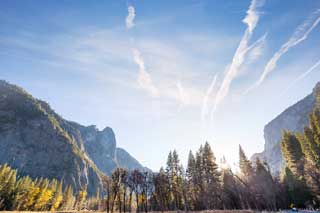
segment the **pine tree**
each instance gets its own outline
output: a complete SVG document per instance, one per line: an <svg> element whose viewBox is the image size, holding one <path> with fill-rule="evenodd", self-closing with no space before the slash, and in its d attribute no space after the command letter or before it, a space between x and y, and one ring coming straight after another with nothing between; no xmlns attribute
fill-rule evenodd
<svg viewBox="0 0 320 213"><path fill-rule="evenodd" d="M245 178L243 179L249 180L251 177L253 173L253 170L252 165L250 161L245 154L240 144L239 146L239 167L243 177Z"/></svg>
<svg viewBox="0 0 320 213"><path fill-rule="evenodd" d="M15 190L15 196L13 202L13 209L16 210L27 210L27 204L31 198L30 193L32 186L33 188L33 183L31 179L27 176L28 177L23 177L19 179L16 185Z"/></svg>
<svg viewBox="0 0 320 213"><path fill-rule="evenodd" d="M203 149L202 164L203 170L202 172L203 176L203 180L204 196L206 196L205 201L206 210L207 209L212 209L219 208L220 200L220 173L218 170L218 166L216 163L216 159L214 155L208 142L206 142Z"/></svg>
<svg viewBox="0 0 320 213"><path fill-rule="evenodd" d="M190 150L188 158L188 163L186 173L187 183L187 187L188 197L187 195L188 200L185 202L188 202L188 207L192 209L196 208L195 207L196 197L197 196L196 189L196 167L196 161L194 156L191 150Z"/></svg>
<svg viewBox="0 0 320 213"><path fill-rule="evenodd" d="M77 210L81 210L85 208L85 203L87 198L87 194L86 187L83 187L78 193L76 197L76 206Z"/></svg>
<svg viewBox="0 0 320 213"><path fill-rule="evenodd" d="M287 197L288 195L288 200L291 205L301 208L305 207L307 202L311 200L311 196L310 192L307 187L304 180L300 177L298 177L291 171L289 167L285 167L283 174L282 180L285 186Z"/></svg>
<svg viewBox="0 0 320 213"><path fill-rule="evenodd" d="M163 168L161 166L159 173L155 175L154 179L155 195L155 199L158 204L159 208L158 209L154 209L157 210L162 211L169 210L170 206L169 207L170 197L169 181L167 176Z"/></svg>
<svg viewBox="0 0 320 213"><path fill-rule="evenodd" d="M263 164L258 157L256 160L254 181L253 182L256 194L255 195L256 201L260 210L266 209L269 210L277 210L276 205L277 188L267 164Z"/></svg>
<svg viewBox="0 0 320 213"><path fill-rule="evenodd" d="M243 208L257 208L257 205L255 197L254 187L252 187L254 183L254 170L251 162L247 157L244 151L240 145L239 146L239 161L240 175L235 177L239 180L240 186L241 200L241 204Z"/></svg>
<svg viewBox="0 0 320 213"><path fill-rule="evenodd" d="M63 198L61 206L61 210L72 210L74 207L75 202L75 198L73 192L72 186L68 185L70 186L67 186L63 194Z"/></svg>
<svg viewBox="0 0 320 213"><path fill-rule="evenodd" d="M305 127L304 131L304 135L299 138L304 153L307 159L317 166L320 170L320 113L319 109L317 109L309 116L310 126L311 127Z"/></svg>
<svg viewBox="0 0 320 213"><path fill-rule="evenodd" d="M34 205L36 202L37 197L40 191L40 188L38 184L38 180L36 179L32 184L29 190L30 190L28 194L28 200L26 204L25 205L24 211L25 210L34 210Z"/></svg>
<svg viewBox="0 0 320 213"><path fill-rule="evenodd" d="M169 180L171 193L172 195L172 202L171 209L173 210L177 210L182 208L182 202L183 204L182 197L182 184L183 180L181 174L182 174L182 170L177 152L174 150L175 151L169 153L168 157L167 162L166 172Z"/></svg>
<svg viewBox="0 0 320 213"><path fill-rule="evenodd" d="M62 190L62 183L54 179L51 182L47 179L41 178L33 180L27 176L21 177L17 176L17 170L12 169L6 165L0 165L0 204L1 210L41 211L45 211L49 210L53 211L59 208L62 201L63 201ZM70 209L72 209L72 205ZM72 195L72 189L71 192Z"/></svg>
<svg viewBox="0 0 320 213"><path fill-rule="evenodd" d="M53 197L52 197L50 210L53 211L57 210L60 206L63 199L62 188L62 181L60 181L58 182L52 186L52 187L54 191Z"/></svg>
<svg viewBox="0 0 320 213"><path fill-rule="evenodd" d="M304 129L304 134L297 135L305 158L304 161L304 177L307 185L312 192L315 198L318 202L318 206L320 206L320 112L318 107L313 112L313 113L309 115L309 119L310 125Z"/></svg>
<svg viewBox="0 0 320 213"><path fill-rule="evenodd" d="M195 180L194 181L196 174L196 161L194 156L191 150L190 150L188 158L188 160L187 171L186 169L188 179L193 183Z"/></svg>
<svg viewBox="0 0 320 213"><path fill-rule="evenodd" d="M286 165L282 175L283 182L285 185L288 196L289 202L299 207L304 207L307 201L311 199L311 195L306 183L304 166L305 164L305 157L302 150L301 143L296 135L284 130L281 145L281 149Z"/></svg>
<svg viewBox="0 0 320 213"><path fill-rule="evenodd" d="M201 145L199 149L196 153L196 155L195 160L196 158L195 165L196 163L195 175L194 180L195 178L195 191L196 197L195 206L195 210L201 210L205 208L204 200L203 195L204 197L204 192L203 175L204 168L203 165L203 146Z"/></svg>
<svg viewBox="0 0 320 213"><path fill-rule="evenodd" d="M281 147L282 153L285 160L286 165L291 171L295 175L301 178L303 177L304 171L304 156L302 150L301 145L297 137L293 134L287 131L284 131L283 134L282 138Z"/></svg>
<svg viewBox="0 0 320 213"><path fill-rule="evenodd" d="M34 210L41 211L47 210L46 209L47 205L48 205L50 200L51 200L53 194L53 190L49 188L49 183L48 179L43 179L41 178L37 184L39 189L34 205Z"/></svg>
<svg viewBox="0 0 320 213"><path fill-rule="evenodd" d="M222 205L223 209L240 209L241 207L240 194L239 195L238 183L230 167L228 166L227 166L225 158L222 159L222 164L225 165L221 168L222 184L222 198L223 202Z"/></svg>
<svg viewBox="0 0 320 213"><path fill-rule="evenodd" d="M10 168L9 166L5 165L4 166L0 166L0 210L5 210L5 209L9 210L11 209L13 205L14 193L17 175L17 171Z"/></svg>

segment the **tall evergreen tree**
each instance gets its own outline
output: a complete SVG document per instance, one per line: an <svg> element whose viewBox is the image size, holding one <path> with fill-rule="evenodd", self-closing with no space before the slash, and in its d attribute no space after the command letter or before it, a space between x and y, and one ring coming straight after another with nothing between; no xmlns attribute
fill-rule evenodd
<svg viewBox="0 0 320 213"><path fill-rule="evenodd" d="M245 208L257 208L257 204L255 200L255 192L253 186L254 176L255 176L253 167L251 162L247 157L244 151L241 146L240 144L239 146L239 161L240 175L235 177L239 178L238 179L240 183L241 191L241 205Z"/></svg>
<svg viewBox="0 0 320 213"><path fill-rule="evenodd" d="M157 203L159 208L157 209L156 207L155 211L156 210L162 211L169 210L170 206L170 188L168 176L166 174L163 168L161 166L159 173L157 174L155 174L154 181L155 193L154 197Z"/></svg>
<svg viewBox="0 0 320 213"><path fill-rule="evenodd" d="M17 175L17 171L12 169L8 166L6 165L2 165L4 166L0 166L0 210L11 210L11 209L13 205L14 193Z"/></svg>
<svg viewBox="0 0 320 213"><path fill-rule="evenodd" d="M260 210L266 209L269 210L277 210L276 206L276 202L277 190L275 182L267 165L262 163L258 157L255 163L255 175L254 180L253 182L256 193L255 198L256 196L256 202L258 202L258 206Z"/></svg>
<svg viewBox="0 0 320 213"><path fill-rule="evenodd" d="M170 185L170 188L172 196L172 203L171 208L172 210L176 210L181 208L183 203L182 192L182 181L183 183L182 174L182 170L177 152L174 150L175 151L169 153L167 161L166 173L167 173Z"/></svg>
<svg viewBox="0 0 320 213"><path fill-rule="evenodd" d="M319 169L320 167L320 113L319 109L315 109L313 113L309 116L310 125L309 127L305 127L303 136L299 138L304 153L307 159L317 166Z"/></svg>
<svg viewBox="0 0 320 213"><path fill-rule="evenodd" d="M203 162L203 146L201 145L199 149L196 153L195 162L196 166L195 173L194 181L195 179L195 185L194 183L196 198L195 205L195 209L197 210L201 210L205 208L204 200L203 197L204 193L203 176L203 169L204 171Z"/></svg>
<svg viewBox="0 0 320 213"><path fill-rule="evenodd" d="M228 166L226 161L224 157L223 158L221 163L223 166L221 167L222 185L222 196L221 194L222 200L222 208L225 209L239 209L241 208L241 204L240 195L238 187L238 183L230 167Z"/></svg>
<svg viewBox="0 0 320 213"><path fill-rule="evenodd" d="M194 182L194 179L196 175L196 161L194 156L191 150L190 151L188 157L187 171L186 169L188 179L192 182Z"/></svg>
<svg viewBox="0 0 320 213"><path fill-rule="evenodd" d="M34 205L34 210L40 211L44 211L48 205L48 204L51 199L54 191L47 187L49 187L49 183L48 179L45 179L41 178L38 182L37 184L39 191L38 191Z"/></svg>
<svg viewBox="0 0 320 213"><path fill-rule="evenodd" d="M295 175L299 177L303 178L304 170L304 155L302 151L301 145L297 137L292 133L284 130L282 138L281 147L282 153L285 160L286 165L291 171Z"/></svg>
<svg viewBox="0 0 320 213"><path fill-rule="evenodd" d="M188 158L187 171L186 169L187 186L188 198L187 196L188 207L193 209L195 208L196 196L197 196L196 187L197 181L196 183L197 177L196 160L191 150L190 150Z"/></svg>
<svg viewBox="0 0 320 213"><path fill-rule="evenodd" d="M216 159L208 142L206 142L203 149L202 163L203 171L202 170L203 176L203 184L205 200L204 205L205 203L206 209L210 209L219 208L221 192L220 189L220 173L218 170L218 166L216 163Z"/></svg>
<svg viewBox="0 0 320 213"><path fill-rule="evenodd" d="M320 206L320 112L318 107L309 116L310 125L304 129L304 134L297 135L305 158L304 161L304 177L307 185L312 192L313 195L318 206ZM320 93L318 93L319 98L320 97Z"/></svg>
<svg viewBox="0 0 320 213"><path fill-rule="evenodd" d="M286 165L282 175L282 178L285 185L288 197L290 203L299 207L304 207L309 199L310 200L311 196L307 186L304 174L304 166L305 162L304 155L302 151L301 143L299 141L296 135L284 130L281 144L281 148Z"/></svg>
<svg viewBox="0 0 320 213"><path fill-rule="evenodd" d="M253 169L252 165L250 161L245 154L245 153L242 148L240 144L239 146L239 167L241 172L245 179L249 179L252 175L253 173Z"/></svg>
<svg viewBox="0 0 320 213"><path fill-rule="evenodd" d="M51 207L50 210L53 211L57 210L60 206L62 202L63 198L62 185L62 181L61 181L59 182L54 187L54 189L53 187L54 192L51 203Z"/></svg>
<svg viewBox="0 0 320 213"><path fill-rule="evenodd" d="M76 208L77 210L81 210L85 208L85 202L87 198L87 192L86 187L84 187L77 193L76 200Z"/></svg>
<svg viewBox="0 0 320 213"><path fill-rule="evenodd" d="M292 206L293 206L301 208L306 206L307 202L311 200L311 196L309 191L306 185L304 180L300 177L299 177L292 172L289 167L285 167L282 177L286 192L288 201L291 207Z"/></svg>
<svg viewBox="0 0 320 213"><path fill-rule="evenodd" d="M67 186L63 194L63 198L61 206L61 210L72 210L74 207L75 202L75 198L73 192L72 186Z"/></svg>

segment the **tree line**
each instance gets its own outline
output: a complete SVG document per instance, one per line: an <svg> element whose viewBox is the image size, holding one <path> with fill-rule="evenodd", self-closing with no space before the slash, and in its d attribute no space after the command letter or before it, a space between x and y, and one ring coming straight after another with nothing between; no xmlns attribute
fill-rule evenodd
<svg viewBox="0 0 320 213"><path fill-rule="evenodd" d="M0 165L0 210L15 210L42 211L49 210L53 211L58 210L65 210L70 209L76 207L81 204L82 200L80 191L78 194L78 198L74 198L74 193L71 186L67 186L63 192L62 182L54 179L51 181L47 179L41 178L33 180L29 176L19 177L17 174L17 170L12 169L7 165Z"/></svg>
<svg viewBox="0 0 320 213"><path fill-rule="evenodd" d="M88 196L85 188L75 193L70 185L63 187L62 181L44 179L42 178L33 180L28 177L17 177L17 171L6 165L0 166L0 210L81 210L85 209L92 210L103 210L109 212L120 211L118 212L135 211L139 212L179 210L186 211L217 209L240 209L271 210L286 209L290 207L307 208L319 208L320 200L320 112L317 108L309 117L310 125L304 129L304 133L295 133L284 131L281 143L281 148L285 163L284 169L279 177L273 176L267 163L257 159L253 162L248 159L243 149L239 145L239 171L235 172L228 165L225 159L221 159L219 166L208 142L203 145L194 153L190 151L186 168L181 163L178 154L175 150L169 153L166 165L157 172L135 170L129 171L122 168L115 169L111 176L102 176L103 190L94 196Z"/></svg>

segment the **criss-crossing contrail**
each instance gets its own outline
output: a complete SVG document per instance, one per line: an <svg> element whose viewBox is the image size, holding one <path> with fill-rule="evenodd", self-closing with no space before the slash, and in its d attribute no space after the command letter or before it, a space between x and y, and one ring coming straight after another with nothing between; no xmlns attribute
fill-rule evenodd
<svg viewBox="0 0 320 213"><path fill-rule="evenodd" d="M206 92L206 93L203 99L202 109L201 116L201 120L204 121L209 112L208 106L208 102L209 98L212 93L213 89L215 86L217 80L217 76L219 75L216 74L213 79L209 87Z"/></svg>
<svg viewBox="0 0 320 213"><path fill-rule="evenodd" d="M259 12L256 9L264 5L264 1L254 0L252 0L248 10L247 9L247 14L243 21L247 26L247 28L233 57L232 62L227 72L226 73L222 83L217 93L211 114L215 111L217 107L221 102L227 95L229 91L230 86L233 80L237 75L241 67L244 63L245 61L245 57L248 51L248 44L254 30L259 20L260 16Z"/></svg>
<svg viewBox="0 0 320 213"><path fill-rule="evenodd" d="M278 60L287 52L293 47L297 45L308 38L308 36L317 25L319 24L320 20L320 9L318 9L304 22L295 30L294 34L290 37L288 41L282 45L280 49L275 53L271 59L270 59L265 67L263 72L259 79L250 87L246 90L244 94L246 94L250 91L259 86L272 71L276 68Z"/></svg>
<svg viewBox="0 0 320 213"><path fill-rule="evenodd" d="M288 87L280 94L280 98L281 97L292 87L298 82L303 79L317 68L320 64L320 60L318 61L311 67L305 72L300 75L288 85Z"/></svg>

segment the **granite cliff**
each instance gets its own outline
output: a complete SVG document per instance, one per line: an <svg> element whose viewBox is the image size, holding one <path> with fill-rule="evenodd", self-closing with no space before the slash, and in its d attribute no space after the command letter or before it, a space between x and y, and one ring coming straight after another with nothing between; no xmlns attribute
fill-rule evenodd
<svg viewBox="0 0 320 213"><path fill-rule="evenodd" d="M251 157L252 162L258 157L268 163L272 172L277 175L281 170L284 163L281 152L280 145L283 130L288 130L294 132L302 132L304 127L308 125L309 121L308 116L316 106L320 104L319 97L320 99L320 81L314 88L312 93L288 108L275 118L267 124L264 128L264 135L265 143L263 152L255 154Z"/></svg>

